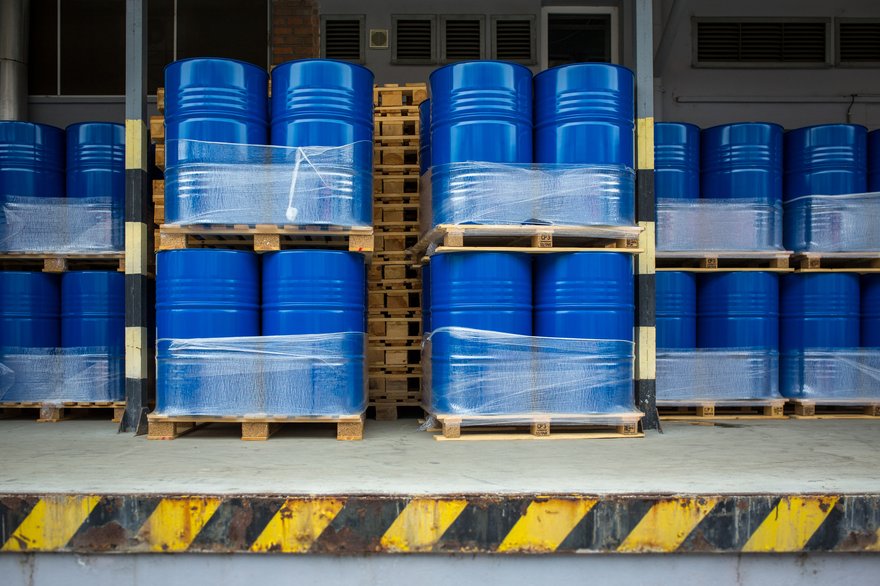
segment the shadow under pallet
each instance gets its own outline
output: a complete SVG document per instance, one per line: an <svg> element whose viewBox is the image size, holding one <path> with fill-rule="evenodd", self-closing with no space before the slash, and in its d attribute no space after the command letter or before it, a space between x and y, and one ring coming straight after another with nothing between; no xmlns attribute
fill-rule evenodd
<svg viewBox="0 0 880 586"><path fill-rule="evenodd" d="M785 419L784 409L787 399L782 398L765 400L753 399L734 400L720 401L699 400L687 401L669 401L657 400L657 406L660 418L664 421L724 420L751 419Z"/></svg>
<svg viewBox="0 0 880 586"><path fill-rule="evenodd" d="M148 439L157 440L171 440L212 424L233 424L240 425L242 440L260 441L266 440L283 426L290 424L332 424L336 426L336 440L363 440L364 415L338 416L261 417L235 416L171 416L152 414L148 416Z"/></svg>

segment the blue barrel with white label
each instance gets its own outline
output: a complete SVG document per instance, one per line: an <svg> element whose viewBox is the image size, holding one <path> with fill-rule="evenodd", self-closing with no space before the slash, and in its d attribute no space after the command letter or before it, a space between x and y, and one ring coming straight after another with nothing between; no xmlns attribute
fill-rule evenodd
<svg viewBox="0 0 880 586"><path fill-rule="evenodd" d="M530 70L522 65L496 61L471 61L452 64L435 70L430 76L431 101L432 225L451 223L519 223L531 217L530 206L521 209L515 203L521 194L511 192L504 186L516 183L509 169L491 165L496 163L529 165L532 161L532 75Z"/></svg>
<svg viewBox="0 0 880 586"><path fill-rule="evenodd" d="M54 348L60 346L60 290L58 276L50 273L23 271L0 271L0 348L20 347Z"/></svg>
<svg viewBox="0 0 880 586"><path fill-rule="evenodd" d="M861 337L861 346L868 347L880 347L880 274L870 274L861 276L861 323L860 327Z"/></svg>
<svg viewBox="0 0 880 586"><path fill-rule="evenodd" d="M697 275L691 272L679 271L657 271L656 276L656 344L658 349L692 349L697 347Z"/></svg>
<svg viewBox="0 0 880 586"><path fill-rule="evenodd" d="M431 146L430 142L431 136L431 118L430 114L431 100L427 99L419 103L419 156L420 174L426 173L431 165Z"/></svg>
<svg viewBox="0 0 880 586"><path fill-rule="evenodd" d="M762 271L743 271L702 274L698 288L697 309L698 314L697 331L698 346L704 348L746 348L776 351L779 346L779 291L778 276L774 273Z"/></svg>
<svg viewBox="0 0 880 586"><path fill-rule="evenodd" d="M430 262L431 310L431 412L441 414L496 414L528 412L532 407L528 388L510 378L528 376L522 372L511 372L517 357L521 359L529 338L508 336L513 333L528 337L532 332L532 277L530 256L525 254L496 252L468 252L433 255Z"/></svg>
<svg viewBox="0 0 880 586"><path fill-rule="evenodd" d="M817 195L840 195L865 192L867 188L867 130L863 126L847 124L829 124L802 128L786 132L784 139L785 166L784 199L788 201L802 196Z"/></svg>
<svg viewBox="0 0 880 586"><path fill-rule="evenodd" d="M869 192L880 192L880 130L874 130L868 134L868 186L867 188Z"/></svg>
<svg viewBox="0 0 880 586"><path fill-rule="evenodd" d="M657 199L698 199L700 194L700 128L693 124L668 122L654 124L655 194Z"/></svg>
<svg viewBox="0 0 880 586"><path fill-rule="evenodd" d="M755 199L767 204L774 205L781 202L783 187L783 128L776 124L755 122L720 125L703 130L701 136L701 197L715 199Z"/></svg>
<svg viewBox="0 0 880 586"><path fill-rule="evenodd" d="M577 252L569 253L537 255L535 262L534 308L534 334L538 336L564 338L619 340L633 341L634 314L632 254L609 252Z"/></svg>
<svg viewBox="0 0 880 586"><path fill-rule="evenodd" d="M306 59L287 62L272 69L271 126L271 143L278 146L295 147L331 147L325 151L304 151L308 158L300 166L296 185L292 186L290 209L282 210L288 222L348 225L370 225L372 220L373 88L373 74L369 69L352 63L323 59Z"/></svg>
<svg viewBox="0 0 880 586"><path fill-rule="evenodd" d="M59 198L65 196L65 135L63 130L47 125L15 121L0 121L0 196L37 197Z"/></svg>

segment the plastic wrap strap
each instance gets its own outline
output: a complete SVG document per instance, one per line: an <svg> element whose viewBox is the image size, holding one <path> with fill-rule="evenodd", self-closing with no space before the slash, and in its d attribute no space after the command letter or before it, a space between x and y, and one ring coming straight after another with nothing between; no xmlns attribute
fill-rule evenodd
<svg viewBox="0 0 880 586"><path fill-rule="evenodd" d="M372 221L372 145L368 140L337 147L288 147L209 142L180 139L168 141L168 149L176 149L179 163L166 169L166 224L175 225L210 224L264 224L370 226Z"/></svg>
<svg viewBox="0 0 880 586"><path fill-rule="evenodd" d="M447 327L434 330L424 343L426 395L423 402L433 415L492 415L496 416L605 414L609 415L635 413L632 389L634 344L627 341L556 338L526 336L463 328Z"/></svg>
<svg viewBox="0 0 880 586"><path fill-rule="evenodd" d="M701 200L675 199L658 199L657 204L657 251L756 251L783 250L782 227L782 208L778 205L771 205L760 199L705 199Z"/></svg>
<svg viewBox="0 0 880 586"><path fill-rule="evenodd" d="M85 253L122 251L124 247L124 229L122 204L109 197L81 198L57 198L2 196L0 206L0 252L52 253Z"/></svg>
<svg viewBox="0 0 880 586"><path fill-rule="evenodd" d="M423 215L431 224L422 224L423 231L440 224L522 224L631 226L635 223L634 208L635 172L626 166L550 164L508 164L477 162L467 162L434 166L422 177L430 186L430 196L423 199L427 206Z"/></svg>
<svg viewBox="0 0 880 586"><path fill-rule="evenodd" d="M805 196L784 203L784 240L786 248L798 252L839 252L876 251L880 242L880 192L859 194L831 196Z"/></svg>
<svg viewBox="0 0 880 586"><path fill-rule="evenodd" d="M707 348L680 350L664 349L657 352L657 368L656 381L658 401L722 400L779 399L779 355L776 351L748 349Z"/></svg>
<svg viewBox="0 0 880 586"><path fill-rule="evenodd" d="M812 349L797 353L787 353L782 355L782 394L789 398L811 399L880 400L880 348L851 348L847 349Z"/></svg>
<svg viewBox="0 0 880 586"><path fill-rule="evenodd" d="M189 339L166 339L158 341L157 401L156 412L166 415L227 416L338 416L359 414L366 409L365 334L358 332L328 334Z"/></svg>
<svg viewBox="0 0 880 586"><path fill-rule="evenodd" d="M124 401L124 388L125 370L122 350L103 347L43 348L7 348L0 354L0 402L37 402L42 403Z"/></svg>

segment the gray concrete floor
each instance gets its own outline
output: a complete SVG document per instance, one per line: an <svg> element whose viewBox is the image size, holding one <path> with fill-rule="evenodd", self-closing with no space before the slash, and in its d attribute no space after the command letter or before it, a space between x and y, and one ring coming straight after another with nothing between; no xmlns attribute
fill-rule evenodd
<svg viewBox="0 0 880 586"><path fill-rule="evenodd" d="M689 494L880 493L880 468L876 463L880 441L880 420L817 420L731 421L720 425L665 423L663 435L650 431L644 439L538 441L437 442L412 419L393 422L368 421L363 442L337 442L334 428L287 427L265 442L242 442L235 426L215 426L172 441L155 441L116 432L115 424L99 420L74 420L51 424L22 419L0 420L0 493L169 493L210 494L482 494L486 493Z"/></svg>

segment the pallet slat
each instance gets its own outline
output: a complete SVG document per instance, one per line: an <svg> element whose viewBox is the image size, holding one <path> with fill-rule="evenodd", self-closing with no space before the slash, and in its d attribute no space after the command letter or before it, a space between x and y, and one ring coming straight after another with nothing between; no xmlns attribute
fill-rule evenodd
<svg viewBox="0 0 880 586"><path fill-rule="evenodd" d="M212 423L230 423L241 424L241 440L259 441L267 439L285 424L302 424L329 423L337 425L337 440L350 441L363 439L364 415L355 416L273 417L246 417L176 416L148 415L148 439L157 440L172 440Z"/></svg>

